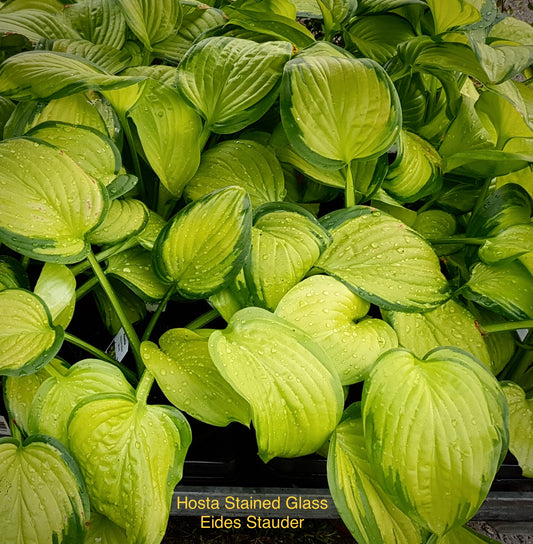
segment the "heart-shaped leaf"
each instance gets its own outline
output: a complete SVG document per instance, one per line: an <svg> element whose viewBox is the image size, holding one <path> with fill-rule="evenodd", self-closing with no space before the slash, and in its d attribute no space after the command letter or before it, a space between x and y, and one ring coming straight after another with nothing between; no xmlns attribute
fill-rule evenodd
<svg viewBox="0 0 533 544"><path fill-rule="evenodd" d="M400 132L398 156L389 169L382 186L392 196L402 202L414 202L426 196L438 193L442 185L443 174L442 169L442 161L438 153L429 142L410 132L404 130Z"/></svg>
<svg viewBox="0 0 533 544"><path fill-rule="evenodd" d="M26 440L23 445L13 439L0 439L0 472L2 476L2 492L0 496L0 528L5 543L23 542L27 544L47 544L53 542L68 544L78 544L83 541L87 531L86 523L89 517L89 504L86 488L78 468L69 453L58 441L46 436L35 435Z"/></svg>
<svg viewBox="0 0 533 544"><path fill-rule="evenodd" d="M73 28L77 30L83 38L95 44L104 44L119 49L123 47L126 37L126 21L120 8L117 3L112 0L82 0L82 1L66 5L63 12Z"/></svg>
<svg viewBox="0 0 533 544"><path fill-rule="evenodd" d="M120 152L112 140L100 131L94 128L75 125L57 121L49 121L38 125L26 132L26 136L45 141L67 153L87 174L107 186L114 180L122 165Z"/></svg>
<svg viewBox="0 0 533 544"><path fill-rule="evenodd" d="M344 399L340 382L327 354L302 331L297 330L290 324L265 310L257 308L246 308L234 314L225 330L212 332L209 341L209 351L220 373L250 405L261 459L265 462L274 457L297 457L315 452L322 446L336 426L341 416Z"/></svg>
<svg viewBox="0 0 533 544"><path fill-rule="evenodd" d="M200 117L173 88L151 80L145 87L142 95L127 115L133 119L146 157L150 165L158 176L161 182L174 198L179 198L185 185L196 171L200 163L202 123Z"/></svg>
<svg viewBox="0 0 533 544"><path fill-rule="evenodd" d="M59 325L65 330L73 317L76 300L76 280L74 275L70 269L65 265L52 263L45 263L42 269L34 289L35 294L39 296L45 303L51 315L53 324Z"/></svg>
<svg viewBox="0 0 533 544"><path fill-rule="evenodd" d="M453 29L477 22L481 18L481 14L472 3L465 0L449 0L444 3L434 0L427 0L433 16L435 30L435 34L440 34Z"/></svg>
<svg viewBox="0 0 533 544"><path fill-rule="evenodd" d="M27 9L22 8L12 12L4 13L3 8L0 17L0 32L3 36L6 33L21 34L33 42L39 42L42 38L53 39L57 39L66 38L75 39L80 37L76 30L69 26L67 22L60 13L50 13L40 9L32 9L31 7Z"/></svg>
<svg viewBox="0 0 533 544"><path fill-rule="evenodd" d="M421 0L358 0L357 15L372 13L378 13L393 10L405 6L416 4L426 5L426 3Z"/></svg>
<svg viewBox="0 0 533 544"><path fill-rule="evenodd" d="M0 142L0 176L3 182L0 200L0 240L10 247L23 254L40 260L64 263L78 262L84 258L90 248L86 237L103 219L107 206L108 198L104 187L86 174L73 160L60 150L43 143L26 139L14 139Z"/></svg>
<svg viewBox="0 0 533 544"><path fill-rule="evenodd" d="M391 499L378 483L369 462L364 435L360 402L350 406L345 412L331 439L328 453L327 470L329 488L336 507L341 517L352 534L359 544L398 543L421 544L425 541L426 533L395 505Z"/></svg>
<svg viewBox="0 0 533 544"><path fill-rule="evenodd" d="M384 308L402 311L426 311L443 303L450 297L449 287L445 278L441 273L438 258L426 241L413 230L400 221L387 214L370 207L356 206L352 208L334 212L323 218L322 224L329 229L333 237L333 242L324 252L315 265L317 269L337 277L363 298Z"/></svg>
<svg viewBox="0 0 533 544"><path fill-rule="evenodd" d="M291 44L287 42L275 42L257 43L239 38L221 37L215 37L202 40L190 48L178 67L177 76L178 89L192 106L196 108L206 121L206 127L213 132L225 134L235 132L257 120L270 108L277 96L284 64L289 60L292 50Z"/></svg>
<svg viewBox="0 0 533 544"><path fill-rule="evenodd" d="M481 260L487 264L495 264L501 262L508 262L516 259L524 254L533 252L533 226L531 223L513 225L497 233L494 237L487 239L485 243L479 248L478 255Z"/></svg>
<svg viewBox="0 0 533 544"><path fill-rule="evenodd" d="M136 84L145 78L139 77L115 76L105 73L93 65L80 59L64 53L45 51L28 51L9 57L0 67L0 92L3 96L19 100L46 99L58 98L89 90L108 90L121 88Z"/></svg>
<svg viewBox="0 0 533 544"><path fill-rule="evenodd" d="M99 245L119 243L141 232L148 220L149 211L146 205L142 201L130 198L112 200L106 216L100 225L90 233L89 238L90 243Z"/></svg>
<svg viewBox="0 0 533 544"><path fill-rule="evenodd" d="M480 262L475 265L471 271L470 279L461 289L462 295L488 309L504 315L511 320L533 319L533 277L526 267L517 260L509 263L489 265Z"/></svg>
<svg viewBox="0 0 533 544"><path fill-rule="evenodd" d="M249 426L251 416L249 405L229 384L221 375L211 359L208 347L208 338L188 329L171 329L163 334L159 340L160 349L153 342L142 342L141 353L147 368L152 372L165 395L177 408L210 425L225 426L234 420Z"/></svg>
<svg viewBox="0 0 533 544"><path fill-rule="evenodd" d="M506 381L501 384L509 406L510 418L510 441L509 448L518 461L524 476L529 478L533 478L533 446L530 439L533 433L533 399L527 398L523 389L515 383Z"/></svg>
<svg viewBox="0 0 533 544"><path fill-rule="evenodd" d="M227 285L233 280L241 268L250 248L251 208L248 196L244 189L236 187L230 187L210 194L182 209L161 231L154 246L155 270L162 280L168 283L174 283L181 294L189 298L205 298Z"/></svg>
<svg viewBox="0 0 533 544"><path fill-rule="evenodd" d="M398 15L393 13L388 13L361 17L357 17L347 28L344 35L347 40L347 48L352 52L354 48L350 45L353 43L358 51L365 57L370 58L383 65L395 55L397 45L414 37L414 30L409 21Z"/></svg>
<svg viewBox="0 0 533 544"><path fill-rule="evenodd" d="M484 363L487 367L492 368L492 362L486 345L473 315L459 303L452 299L432 310L424 313L384 312L384 317L392 326L396 332L401 346L411 351L420 358L433 349L442 346L452 346L464 349Z"/></svg>
<svg viewBox="0 0 533 544"><path fill-rule="evenodd" d="M123 13L129 28L147 49L151 50L154 45L166 39L180 26L183 14L182 11L181 3L175 0L159 0L156 2L151 2L147 0L116 0Z"/></svg>
<svg viewBox="0 0 533 544"><path fill-rule="evenodd" d="M290 143L300 155L315 165L338 170L355 159L376 158L388 150L397 138L401 123L401 109L399 99L391 80L381 66L369 59L325 56L301 56L290 61L285 65L281 93L281 118ZM355 88L359 89L357 93L351 92ZM307 99L311 94L314 100Z"/></svg>
<svg viewBox="0 0 533 544"><path fill-rule="evenodd" d="M55 372L40 386L34 399L29 413L28 426L30 434L44 434L59 439L63 444L68 444L67 425L71 412L78 403L93 394L102 393L116 393L133 394L133 389L119 369L112 364L96 359L86 359L73 365L66 371Z"/></svg>
<svg viewBox="0 0 533 544"><path fill-rule="evenodd" d="M506 453L508 446L508 410L504 395L497 381L487 368L469 354L456 348L437 348L421 359L404 349L390 350L379 358L365 382L362 399L365 436L371 465L379 482L405 513L437 535L464 524L475 514L488 493L492 481Z"/></svg>
<svg viewBox="0 0 533 544"><path fill-rule="evenodd" d="M467 236L478 237L489 237L494 236L503 230L513 225L529 223L533 207L531 198L525 189L518 185L510 183L506 184L499 188L486 198L482 205L477 212L473 214L467 226L466 232Z"/></svg>
<svg viewBox="0 0 533 544"><path fill-rule="evenodd" d="M102 116L106 108L100 112L98 107L102 104L101 100L91 100L84 92L52 100L46 103L41 101L20 102L17 106L5 128L4 135L6 139L18 136L22 136L33 127L51 121L83 126L91 127L101 133L111 136L108 132L106 122Z"/></svg>
<svg viewBox="0 0 533 544"><path fill-rule="evenodd" d="M32 374L23 376L7 376L4 381L4 397L6 408L10 417L14 422L26 435L30 434L28 430L28 421L31 405L36 394L41 384L50 377L49 369L43 368ZM57 372L68 370L59 359L53 359L47 364L54 367Z"/></svg>
<svg viewBox="0 0 533 544"><path fill-rule="evenodd" d="M63 328L53 325L50 313L42 299L30 292L22 289L6 289L0 292L0 367L0 375L20 376L34 373L45 365L54 357L61 347L63 339Z"/></svg>
<svg viewBox="0 0 533 544"><path fill-rule="evenodd" d="M107 275L111 275L120 279L139 296L147 301L158 301L162 299L169 288L168 284L162 282L154 272L152 262L152 252L140 247L135 247L112 256L108 260L108 265L105 271Z"/></svg>
<svg viewBox="0 0 533 544"><path fill-rule="evenodd" d="M161 542L166 529L173 491L182 476L184 458L191 441L191 433L189 425L181 413L171 407L148 405L137 401L133 395L101 394L90 397L76 406L71 416L68 427L69 445L86 481L91 502L97 510L125 530L128 542L132 544Z"/></svg>
<svg viewBox="0 0 533 544"><path fill-rule="evenodd" d="M186 186L184 194L187 199L196 200L213 191L229 186L241 186L249 193L251 203L254 208L264 203L284 200L286 194L283 171L274 153L267 147L258 142L251 140L241 139L222 142L202 153L200 165L195 174Z"/></svg>
<svg viewBox="0 0 533 544"><path fill-rule="evenodd" d="M314 275L300 282L284 295L277 306L275 313L308 333L330 356L343 385L355 383L364 379L370 368L381 353L398 346L397 335L388 324L381 320L365 317L371 305L354 293L338 280L330 276Z"/></svg>
<svg viewBox="0 0 533 544"><path fill-rule="evenodd" d="M329 234L312 215L303 208L293 204L272 203L261 206L255 213L250 254L244 265L244 280L253 304L273 311L284 294L305 276L331 241Z"/></svg>

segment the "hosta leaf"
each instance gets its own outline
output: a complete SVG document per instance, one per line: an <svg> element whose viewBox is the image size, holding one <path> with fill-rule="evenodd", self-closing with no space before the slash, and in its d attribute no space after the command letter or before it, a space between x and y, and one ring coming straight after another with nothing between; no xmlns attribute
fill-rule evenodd
<svg viewBox="0 0 533 544"><path fill-rule="evenodd" d="M475 150L473 151L460 152L443 159L443 168L445 172L455 171L464 175L481 178L499 176L522 169L533 163L533 155L496 150Z"/></svg>
<svg viewBox="0 0 533 544"><path fill-rule="evenodd" d="M22 9L12 12L6 13L2 10L0 14L0 34L10 33L21 34L33 42L38 42L41 38L56 39L66 38L73 39L79 39L79 34L58 14L49 13L38 9Z"/></svg>
<svg viewBox="0 0 533 544"><path fill-rule="evenodd" d="M249 194L252 206L256 207L267 202L282 201L286 195L283 171L274 153L266 146L251 140L242 139L224 141L202 153L200 166L185 188L185 198L195 200L215 190L234 185L243 187Z"/></svg>
<svg viewBox="0 0 533 544"><path fill-rule="evenodd" d="M157 213L151 210L149 210L148 222L142 231L136 237L140 245L144 248L151 251L157 238L157 237L167 222Z"/></svg>
<svg viewBox="0 0 533 544"><path fill-rule="evenodd" d="M158 278L153 269L151 252L141 247L136 247L111 256L108 260L108 265L106 268L106 274L111 275L120 279L139 296L147 301L157 301L163 298L169 287Z"/></svg>
<svg viewBox="0 0 533 544"><path fill-rule="evenodd" d="M83 543L84 544L128 544L126 534L122 528L112 522L104 516L92 510L88 532Z"/></svg>
<svg viewBox="0 0 533 544"><path fill-rule="evenodd" d="M199 116L174 89L156 82L151 82L145 86L143 94L128 114L133 120L147 160L167 190L171 193L174 198L179 198L185 185L196 171L200 162L202 122Z"/></svg>
<svg viewBox="0 0 533 544"><path fill-rule="evenodd" d="M58 98L89 90L105 90L116 89L129 86L139 82L144 78L137 77L117 76L109 75L90 63L64 53L45 51L28 51L9 57L0 67L0 92L3 96L17 100L46 99Z"/></svg>
<svg viewBox="0 0 533 544"><path fill-rule="evenodd" d="M80 34L85 39L95 44L104 44L119 49L123 46L126 38L126 22L121 10L117 3L112 0L84 0L71 4L65 6L64 13L69 22Z"/></svg>
<svg viewBox="0 0 533 544"><path fill-rule="evenodd" d="M514 184L506 184L495 191L485 200L477 212L473 214L468 223L466 231L467 236L482 237L491 237L511 226L519 224L528 223L532 212L532 200L525 189L518 185Z"/></svg>
<svg viewBox="0 0 533 544"><path fill-rule="evenodd" d="M231 6L224 8L224 12L229 18L231 23L252 32L258 32L278 40L282 40L290 42L297 48L303 48L308 46L314 42L314 36L307 28L292 18L268 11L241 8L237 10Z"/></svg>
<svg viewBox="0 0 533 544"><path fill-rule="evenodd" d="M242 267L244 260L249 252L251 235L251 209L248 196L242 188L230 187L208 195L182 209L161 231L154 246L155 270L162 280L169 283L174 283L181 294L189 298L205 298L230 283Z"/></svg>
<svg viewBox="0 0 533 544"><path fill-rule="evenodd" d="M98 511L125 530L128 543L135 544L160 542L166 530L173 491L182 476L184 458L191 441L191 433L189 425L182 414L171 407L150 405L138 401L132 395L100 394L91 397L77 405L71 416L68 427L70 449L78 463L86 481L91 502Z"/></svg>
<svg viewBox="0 0 533 544"><path fill-rule="evenodd" d="M159 338L160 348L152 342L142 342L141 353L148 370L153 373L163 392L172 404L201 421L216 426L225 426L234 420L249 426L251 416L249 405L230 385L221 375L211 359L208 347L208 338L188 329L170 329Z"/></svg>
<svg viewBox="0 0 533 544"><path fill-rule="evenodd" d="M165 40L156 44L153 48L152 53L154 56L175 64L179 64L184 55L197 39L205 32L222 25L227 22L223 14L219 9L213 8L205 4L199 3L185 12L182 23L177 33L170 36Z"/></svg>
<svg viewBox="0 0 533 544"><path fill-rule="evenodd" d="M405 513L437 535L441 535L452 528L462 525L474 515L487 495L492 481L506 453L508 445L508 410L504 395L497 381L487 368L466 352L456 348L437 348L421 359L404 349L392 350L382 355L371 371L363 389L362 410L369 460L379 482Z"/></svg>
<svg viewBox="0 0 533 544"><path fill-rule="evenodd" d="M415 221L412 226L414 229L427 239L432 239L452 236L457 231L457 222L455 216L445 211L437 209L429 209L418 213ZM461 250L463 246L460 244L431 244L437 255L448 255Z"/></svg>
<svg viewBox="0 0 533 544"><path fill-rule="evenodd" d="M30 408L28 423L30 434L44 434L58 439L64 444L68 444L67 425L71 412L79 402L93 394L102 393L116 393L133 394L133 389L119 369L112 364L96 359L86 359L73 365L66 371L54 372L39 388Z"/></svg>
<svg viewBox="0 0 533 544"><path fill-rule="evenodd" d="M114 180L121 167L121 159L120 152L112 140L100 131L91 127L68 124L60 121L49 121L38 125L26 132L26 136L45 141L64 151L90 176L107 186Z"/></svg>
<svg viewBox="0 0 533 544"><path fill-rule="evenodd" d="M60 348L63 340L63 331L59 326L54 326L48 309L40 298L32 293L21 289L6 289L0 292L0 323L2 323L0 330L0 375L20 376L34 373L48 363L56 354Z"/></svg>
<svg viewBox="0 0 533 544"><path fill-rule="evenodd" d="M520 73L530 65L533 52L533 46L525 46L507 42L494 42L490 45L483 43L471 38L470 43L480 63L484 70L488 75L491 83L498 84L510 79Z"/></svg>
<svg viewBox="0 0 533 544"><path fill-rule="evenodd" d="M522 224L512 225L496 234L494 237L487 239L485 243L481 246L478 252L479 258L487 264L493 264L504 261L509 261L514 260L524 254L533 252L533 225L530 223Z"/></svg>
<svg viewBox="0 0 533 544"><path fill-rule="evenodd" d="M22 446L14 439L0 439L0 472L2 476L2 492L0 496L0 530L6 543L24 542L24 544L45 544L56 542L66 544L83 542L87 530L86 523L89 517L89 503L85 485L77 467L68 451L57 441L45 436L36 435L26 440Z"/></svg>
<svg viewBox="0 0 533 544"><path fill-rule="evenodd" d="M274 14L281 15L291 19L296 19L296 7L290 0L236 0L231 7L239 11L249 9L260 13L264 13L269 15Z"/></svg>
<svg viewBox="0 0 533 544"><path fill-rule="evenodd" d="M343 399L342 387L326 353L302 331L295 330L293 326L265 310L257 308L246 308L234 314L225 330L212 332L209 341L209 351L217 368L241 396L249 402L252 410L252 420L256 433L260 457L265 462L274 457L295 457L312 453L319 449L337 425L342 413Z"/></svg>
<svg viewBox="0 0 533 544"><path fill-rule="evenodd" d="M450 346L461 348L477 358L490 368L492 368L491 360L485 343L474 317L470 312L454 300L450 300L430 312L420 313L385 312L384 317L396 331L401 346L411 351L419 358L423 358L426 353L437 347Z"/></svg>
<svg viewBox="0 0 533 544"><path fill-rule="evenodd" d="M206 121L206 127L213 132L225 134L235 132L256 121L270 108L277 96L284 64L289 60L292 49L289 42L275 42L257 43L243 39L223 37L214 37L202 40L189 49L178 68L177 75L178 89L189 103L199 111Z"/></svg>
<svg viewBox="0 0 533 544"><path fill-rule="evenodd" d="M357 9L359 3L355 0L342 0L338 1L332 0L317 0L320 10L325 21L334 23L334 28L340 29L343 23L348 22L351 18L355 16Z"/></svg>
<svg viewBox="0 0 533 544"><path fill-rule="evenodd" d="M395 14L388 14L372 15L364 17L359 17L346 29L345 36L349 43L348 49L352 50L351 42L360 51L363 56L374 60L380 64L384 64L395 55L397 44L408 40L414 37L414 30L410 23L405 19Z"/></svg>
<svg viewBox="0 0 533 544"><path fill-rule="evenodd" d="M437 193L442 185L442 159L430 143L413 133L402 130L400 134L398 156L389 169L382 186L387 192L400 201L405 202L414 202L426 196Z"/></svg>
<svg viewBox="0 0 533 544"><path fill-rule="evenodd" d="M399 99L391 81L381 66L369 59L353 59L345 57L321 56L304 56L292 60L285 65L281 94L281 118L290 143L300 155L317 166L338 169L356 159L375 158L388 150L397 137L401 122L401 109ZM359 90L355 95L352 91L355 87ZM311 94L314 100L309 100Z"/></svg>
<svg viewBox="0 0 533 544"><path fill-rule="evenodd" d="M438 258L426 241L413 230L400 221L387 214L369 207L357 206L352 208L331 213L322 220L322 224L329 229L333 237L333 242L325 251L316 263L316 268L338 278L363 298L384 308L402 311L426 311L443 303L450 297L449 287L445 278L441 273Z"/></svg>
<svg viewBox="0 0 533 544"><path fill-rule="evenodd" d="M76 300L76 279L74 275L66 265L51 263L45 263L42 269L34 289L35 294L39 296L45 303L50 312L52 319L54 325L59 325L65 330L73 317Z"/></svg>
<svg viewBox="0 0 533 544"><path fill-rule="evenodd" d="M116 0L124 14L128 26L135 35L148 50L152 49L153 45L159 43L167 38L180 26L183 14L180 1L174 0L159 0L155 3L147 0Z"/></svg>
<svg viewBox="0 0 533 544"><path fill-rule="evenodd" d="M298 206L287 204L265 204L256 211L252 233L252 245L250 254L244 265L244 274L247 288L256 306L260 306L273 311L284 294L304 277L331 241L330 235L309 212Z"/></svg>
<svg viewBox="0 0 533 544"><path fill-rule="evenodd" d="M450 531L440 537L432 534L425 544L498 544L499 541L494 540L478 533L466 526L452 528Z"/></svg>
<svg viewBox="0 0 533 544"><path fill-rule="evenodd" d="M4 381L4 395L5 405L10 417L14 422L26 435L30 434L28 428L28 421L31 405L36 394L41 384L50 377L50 373L45 367L32 374L23 376L7 376ZM59 359L53 359L48 364L50 369L52 365L57 372L61 371L63 364Z"/></svg>
<svg viewBox="0 0 533 544"><path fill-rule="evenodd" d="M398 346L398 340L396 334L388 324L381 320L365 317L371 305L351 291L341 282L330 276L314 275L300 282L284 295L277 306L275 313L308 333L329 355L343 385L355 383L364 379L372 365L381 353Z"/></svg>
<svg viewBox="0 0 533 544"><path fill-rule="evenodd" d="M527 399L524 390L518 385L512 382L502 382L502 387L509 406L510 418L510 440L509 449L517 459L524 476L529 478L533 478L533 448L530 438L533 433L533 399Z"/></svg>
<svg viewBox="0 0 533 544"><path fill-rule="evenodd" d="M30 289L28 277L26 271L19 261L13 257L5 255L0 255L0 290L11 288L16 288L21 287L26 289Z"/></svg>
<svg viewBox="0 0 533 544"><path fill-rule="evenodd" d="M4 131L4 137L9 138L23 135L34 126L51 121L61 122L74 125L90 126L103 134L107 134L106 124L95 104L83 92L62 98L50 100L49 102L22 102L18 104Z"/></svg>
<svg viewBox="0 0 533 544"><path fill-rule="evenodd" d="M378 13L388 11L405 6L408 6L412 4L417 4L426 5L426 3L421 0L358 0L357 14L359 15L369 13Z"/></svg>
<svg viewBox="0 0 533 544"><path fill-rule="evenodd" d="M368 459L361 415L360 402L350 406L345 412L330 441L327 466L329 487L336 507L347 527L359 544L385 544L389 543L408 544L422 544L426 535L424 531L396 506L376 480Z"/></svg>
<svg viewBox="0 0 533 544"><path fill-rule="evenodd" d="M57 13L63 11L64 5L58 0L8 0L2 4L1 11L6 13L18 11L22 9L35 9L52 13Z"/></svg>
<svg viewBox="0 0 533 544"><path fill-rule="evenodd" d="M59 149L27 139L12 139L0 143L0 177L2 181L2 193L0 197L0 241L19 252L40 260L64 263L78 262L84 258L90 247L85 238L100 222L106 211L108 198L104 187L91 178L70 158Z"/></svg>
<svg viewBox="0 0 533 544"><path fill-rule="evenodd" d="M115 74L122 71L132 63L132 54L126 49L120 49L104 44L94 44L90 41L84 40L63 39L61 40L45 41L41 43L41 49L73 55L93 64L103 71L110 74Z"/></svg>
<svg viewBox="0 0 533 544"><path fill-rule="evenodd" d="M107 214L103 221L89 236L90 242L98 245L116 243L120 242L140 232L147 223L149 211L146 205L140 200L126 198L112 200Z"/></svg>
<svg viewBox="0 0 533 544"><path fill-rule="evenodd" d="M508 263L489 265L478 263L472 268L470 278L461 291L462 295L488 309L504 315L511 320L533 319L533 276L518 260Z"/></svg>
<svg viewBox="0 0 533 544"><path fill-rule="evenodd" d="M481 14L473 5L466 0L448 0L444 3L437 0L427 0L433 16L435 34L440 34L453 29L463 27L481 20Z"/></svg>

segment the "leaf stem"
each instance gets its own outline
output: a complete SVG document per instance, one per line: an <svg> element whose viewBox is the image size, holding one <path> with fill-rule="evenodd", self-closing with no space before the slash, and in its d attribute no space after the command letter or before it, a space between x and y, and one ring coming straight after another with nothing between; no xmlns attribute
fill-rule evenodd
<svg viewBox="0 0 533 544"><path fill-rule="evenodd" d="M92 290L98 283L98 278L95 276L93 276L80 287L76 290L76 300L78 301L80 300Z"/></svg>
<svg viewBox="0 0 533 544"><path fill-rule="evenodd" d="M138 240L134 237L132 237L120 243L114 245L102 251L95 255L97 262L101 262L112 256L138 245ZM75 276L85 271L91 267L91 266L88 260L86 260L70 268L71 271Z"/></svg>
<svg viewBox="0 0 533 544"><path fill-rule="evenodd" d="M148 325L145 330L143 335L141 341L145 341L149 340L154 328L164 309L167 303L170 299L175 290L175 286L173 283L169 288L161 300L157 309L152 316Z"/></svg>
<svg viewBox="0 0 533 544"><path fill-rule="evenodd" d="M211 134L211 131L206 123L203 127L202 131L199 138L200 149L204 148Z"/></svg>
<svg viewBox="0 0 533 544"><path fill-rule="evenodd" d="M353 206L356 204L355 197L355 191L352 174L351 167L351 163L348 163L344 169L345 183L345 206L348 208Z"/></svg>
<svg viewBox="0 0 533 544"><path fill-rule="evenodd" d="M148 370L144 370L136 390L136 394L137 402L140 403L146 404L150 391L154 381L154 377L152 373Z"/></svg>
<svg viewBox="0 0 533 544"><path fill-rule="evenodd" d="M100 284L107 296L116 313L129 341L136 363L139 377L144 369L144 364L140 355L140 343L136 332L126 315L111 285L92 252L89 252L87 257L94 272L97 277Z"/></svg>
<svg viewBox="0 0 533 544"><path fill-rule="evenodd" d="M490 333L515 330L522 329L529 329L533 328L533 320L522 320L524 321L519 321L498 323L494 323L481 326L483 332Z"/></svg>
<svg viewBox="0 0 533 544"><path fill-rule="evenodd" d="M212 309L201 315L189 323L186 328L194 330L201 328L217 318L220 314L216 309Z"/></svg>
<svg viewBox="0 0 533 544"><path fill-rule="evenodd" d="M84 350L99 359L110 363L118 367L122 371L126 378L130 383L135 384L138 382L138 377L130 369L101 350L81 339L65 331L64 335L64 339L74 345Z"/></svg>
<svg viewBox="0 0 533 544"><path fill-rule="evenodd" d="M128 143L135 173L138 179L138 183L141 199L146 203L146 189L144 185L142 173L139 158L135 144L135 142L128 119L124 113L117 112L121 126L122 126Z"/></svg>
<svg viewBox="0 0 533 544"><path fill-rule="evenodd" d="M66 368L64 373L60 371L51 364L49 362L44 368L44 370L52 377L57 379L55 380L60 380L63 378L67 371L67 369Z"/></svg>

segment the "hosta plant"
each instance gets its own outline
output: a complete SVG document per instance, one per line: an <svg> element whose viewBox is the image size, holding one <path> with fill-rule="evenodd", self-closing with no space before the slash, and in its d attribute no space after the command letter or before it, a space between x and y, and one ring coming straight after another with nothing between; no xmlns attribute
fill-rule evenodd
<svg viewBox="0 0 533 544"><path fill-rule="evenodd" d="M267 464L272 458L326 455L329 486L337 509L359 544L488 543L465 525L478 511L509 449L527 477L533 476L532 412L533 240L533 92L530 86L533 33L529 25L499 12L495 0L242 0L201 3L194 0L83 0L65 5L59 0L8 0L0 8L0 375L12 436L0 440L0 532L7 544L122 542L156 544L164 537L174 489L181 479L195 429L244 425L255 434L258 456Z"/></svg>

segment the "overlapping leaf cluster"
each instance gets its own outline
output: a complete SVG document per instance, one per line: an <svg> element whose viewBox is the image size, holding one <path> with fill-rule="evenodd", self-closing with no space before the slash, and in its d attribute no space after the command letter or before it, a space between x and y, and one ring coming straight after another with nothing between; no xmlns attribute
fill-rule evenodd
<svg viewBox="0 0 533 544"><path fill-rule="evenodd" d="M305 0L239 0L208 5L192 1L82 0L65 6L57 0L9 0L0 7L0 242L0 375L14 437L0 440L0 529L7 542L100 542L158 544L164 535L172 497L192 438L187 415L210 425L253 424L261 460L327 453L329 487L340 514L359 544L486 542L464 526L480 507L509 448L527 476L533 475L533 372L530 328L533 324L532 235L533 95L529 83L533 46L532 27L497 11L494 0ZM106 338L95 347L69 330L73 317L83 315L86 297L96 297ZM101 350L121 328L128 338L129 353L122 363ZM190 299L204 305L205 314L185 327L174 326ZM74 362L65 360L65 343L73 344L93 357ZM322 40L297 21L297 11L316 18ZM164 309L169 328L153 343L151 335ZM149 403L154 379L170 404ZM346 398L363 381L362 399L346 407ZM217 329L205 328L218 316Z"/></svg>

